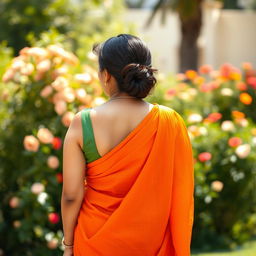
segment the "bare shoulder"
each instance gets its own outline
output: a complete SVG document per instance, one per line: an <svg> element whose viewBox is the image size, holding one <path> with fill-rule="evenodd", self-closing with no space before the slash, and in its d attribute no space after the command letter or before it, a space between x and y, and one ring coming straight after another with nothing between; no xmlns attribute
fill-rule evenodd
<svg viewBox="0 0 256 256"><path fill-rule="evenodd" d="M77 140L75 141L80 141L82 132L81 115L82 110L78 112L77 112L74 116L68 128L68 130L66 134L66 138L71 138Z"/></svg>

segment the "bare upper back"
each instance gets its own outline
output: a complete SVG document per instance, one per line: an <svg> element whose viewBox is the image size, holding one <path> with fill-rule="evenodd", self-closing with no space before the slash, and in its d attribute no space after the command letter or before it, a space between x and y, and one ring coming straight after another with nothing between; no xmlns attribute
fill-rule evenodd
<svg viewBox="0 0 256 256"><path fill-rule="evenodd" d="M117 102L106 103L96 107L92 108L90 112L90 116L92 124L96 146L100 155L103 156L120 143L137 126L152 109L154 105L144 101L136 102L127 102L120 100L115 101Z"/></svg>

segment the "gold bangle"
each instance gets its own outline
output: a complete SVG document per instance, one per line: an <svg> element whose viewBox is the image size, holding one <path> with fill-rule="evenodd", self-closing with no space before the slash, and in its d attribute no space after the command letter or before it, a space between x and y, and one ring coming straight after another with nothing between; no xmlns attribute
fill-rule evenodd
<svg viewBox="0 0 256 256"><path fill-rule="evenodd" d="M64 240L64 236L62 239L62 245L66 248L72 248L73 247L73 243L72 245L69 245L65 244Z"/></svg>

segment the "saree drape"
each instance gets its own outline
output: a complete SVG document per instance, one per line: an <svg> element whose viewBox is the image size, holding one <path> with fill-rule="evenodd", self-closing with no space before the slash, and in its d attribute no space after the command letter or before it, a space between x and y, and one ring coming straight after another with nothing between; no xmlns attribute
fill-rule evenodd
<svg viewBox="0 0 256 256"><path fill-rule="evenodd" d="M154 107L131 133L115 147L105 155L86 165L86 172L85 193L74 234L74 256L189 256L194 216L194 163L192 147L185 123L181 116L171 108L154 103Z"/></svg>

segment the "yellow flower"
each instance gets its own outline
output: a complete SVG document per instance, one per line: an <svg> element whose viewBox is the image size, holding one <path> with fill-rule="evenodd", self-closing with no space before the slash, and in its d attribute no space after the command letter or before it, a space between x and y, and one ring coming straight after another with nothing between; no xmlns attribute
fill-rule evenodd
<svg viewBox="0 0 256 256"><path fill-rule="evenodd" d="M186 77L191 80L194 80L197 76L197 72L193 70L187 70L185 73Z"/></svg>
<svg viewBox="0 0 256 256"><path fill-rule="evenodd" d="M248 93L244 92L245 93L241 93L239 96L240 101L244 104L249 105L252 103L252 98Z"/></svg>

